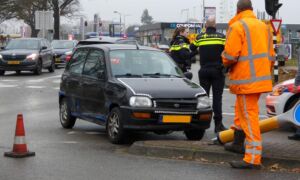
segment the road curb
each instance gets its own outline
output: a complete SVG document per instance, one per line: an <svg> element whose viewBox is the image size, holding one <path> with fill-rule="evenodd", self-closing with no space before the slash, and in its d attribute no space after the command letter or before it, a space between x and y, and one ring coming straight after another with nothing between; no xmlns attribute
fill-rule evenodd
<svg viewBox="0 0 300 180"><path fill-rule="evenodd" d="M155 141L139 141L130 146L128 152L131 154L145 156L149 156L162 158L175 159L189 160L194 161L199 161L215 163L219 163L223 164L235 160L241 160L243 157L243 155L233 153L225 151L222 146L210 145L206 142L201 143L197 142L200 146L196 148L186 147L187 148L166 145L162 144L158 145L160 143L155 143ZM300 157L297 159L284 158L280 157L275 157L263 155L263 165L266 167L270 167L276 165L276 167L291 169L300 167Z"/></svg>

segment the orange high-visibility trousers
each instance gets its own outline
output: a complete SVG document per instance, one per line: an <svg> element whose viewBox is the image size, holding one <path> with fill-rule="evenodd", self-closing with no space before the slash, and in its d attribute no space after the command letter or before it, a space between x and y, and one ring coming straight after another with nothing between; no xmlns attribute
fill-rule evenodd
<svg viewBox="0 0 300 180"><path fill-rule="evenodd" d="M259 111L258 102L260 97L260 93L255 93L257 94L247 94L241 95L237 94L236 96L236 100L235 113L236 111L234 122L234 128L243 130L246 136L244 161L251 164L255 164L257 165L261 164L262 146L262 141L260 129L259 124Z"/></svg>

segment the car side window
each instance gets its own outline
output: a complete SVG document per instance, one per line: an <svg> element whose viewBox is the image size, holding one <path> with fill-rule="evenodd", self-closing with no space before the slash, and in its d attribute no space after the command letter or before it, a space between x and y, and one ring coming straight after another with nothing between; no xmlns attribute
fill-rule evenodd
<svg viewBox="0 0 300 180"><path fill-rule="evenodd" d="M105 61L104 52L100 50L92 49L89 53L84 66L83 74L91 77L96 78L104 79L105 67Z"/></svg>
<svg viewBox="0 0 300 180"><path fill-rule="evenodd" d="M88 53L88 49L78 49L73 55L71 60L70 61L69 65L68 63L68 68L66 69L68 69L70 73L77 74L79 75L82 74L83 66L84 66L84 62L86 58Z"/></svg>

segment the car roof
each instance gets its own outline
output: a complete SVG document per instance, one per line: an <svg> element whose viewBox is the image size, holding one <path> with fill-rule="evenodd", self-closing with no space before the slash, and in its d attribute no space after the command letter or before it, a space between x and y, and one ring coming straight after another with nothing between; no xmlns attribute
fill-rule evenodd
<svg viewBox="0 0 300 180"><path fill-rule="evenodd" d="M88 45L79 47L79 48L84 47L100 48L106 50L110 51L111 50L133 50L139 48L137 49L143 50L147 50L160 51L162 51L155 48L144 46L140 46L128 44L94 44L92 45Z"/></svg>

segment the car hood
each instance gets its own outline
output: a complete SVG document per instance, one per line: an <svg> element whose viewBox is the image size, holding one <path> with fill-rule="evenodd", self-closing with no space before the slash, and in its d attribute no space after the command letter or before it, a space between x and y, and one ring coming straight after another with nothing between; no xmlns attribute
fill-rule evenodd
<svg viewBox="0 0 300 180"><path fill-rule="evenodd" d="M5 55L14 55L12 54L17 55L28 55L33 53L37 53L37 54L39 53L38 50L34 50L20 49L14 49L10 50L4 50L0 52L0 54Z"/></svg>
<svg viewBox="0 0 300 180"><path fill-rule="evenodd" d="M119 81L133 92L133 94L144 94L149 95L154 98L195 98L195 96L201 94L205 94L205 92L202 87L191 81L187 79L181 78L118 78L118 82Z"/></svg>
<svg viewBox="0 0 300 180"><path fill-rule="evenodd" d="M67 52L72 51L72 49L53 49L53 52L56 54L65 54Z"/></svg>

